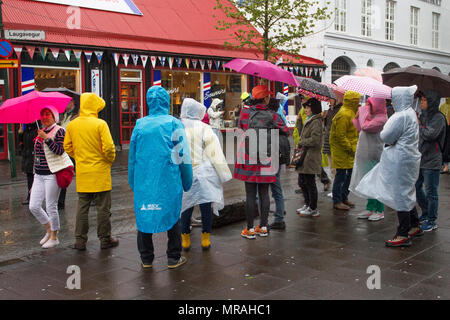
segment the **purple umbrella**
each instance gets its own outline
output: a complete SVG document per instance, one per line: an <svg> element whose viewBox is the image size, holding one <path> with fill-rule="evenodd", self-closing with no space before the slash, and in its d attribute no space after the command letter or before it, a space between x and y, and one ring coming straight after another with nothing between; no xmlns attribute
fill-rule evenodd
<svg viewBox="0 0 450 320"><path fill-rule="evenodd" d="M251 75L274 81L285 83L295 86L299 85L297 80L294 75L294 74L275 65L267 61L260 60L234 59L223 66L228 68L240 73Z"/></svg>

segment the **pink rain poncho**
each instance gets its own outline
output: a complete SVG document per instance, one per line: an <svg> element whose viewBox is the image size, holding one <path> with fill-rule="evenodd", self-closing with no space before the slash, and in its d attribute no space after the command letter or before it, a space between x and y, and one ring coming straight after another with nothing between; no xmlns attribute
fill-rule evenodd
<svg viewBox="0 0 450 320"><path fill-rule="evenodd" d="M384 99L374 98L369 98L366 105L359 108L359 116L353 119L353 124L359 133L359 137L355 157L355 161L350 185L349 189L358 196L364 197L363 195L359 194L355 191L356 187L362 179L380 160L384 144L380 137L380 133L388 119L387 115L386 102Z"/></svg>

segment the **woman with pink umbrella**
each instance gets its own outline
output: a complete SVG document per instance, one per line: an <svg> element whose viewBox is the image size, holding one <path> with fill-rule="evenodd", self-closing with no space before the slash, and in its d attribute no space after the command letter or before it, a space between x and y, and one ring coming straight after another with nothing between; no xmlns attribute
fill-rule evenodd
<svg viewBox="0 0 450 320"><path fill-rule="evenodd" d="M46 229L46 233L44 237L40 242L43 248L51 248L59 244L57 236L60 226L58 207L58 199L60 191L55 172L56 172L73 165L70 159L64 150L63 145L65 133L64 129L56 124L59 119L59 114L55 107L49 105L41 110L41 122L45 128L38 130L38 135L35 140L35 165L34 167L35 173L33 185L31 191L29 208L31 212L35 217ZM46 210L42 209L42 203L45 198Z"/></svg>

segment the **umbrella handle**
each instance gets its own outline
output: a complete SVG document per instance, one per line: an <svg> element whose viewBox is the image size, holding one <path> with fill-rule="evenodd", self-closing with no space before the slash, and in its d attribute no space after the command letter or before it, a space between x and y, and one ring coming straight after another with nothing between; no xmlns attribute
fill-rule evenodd
<svg viewBox="0 0 450 320"><path fill-rule="evenodd" d="M37 127L38 131L40 128L37 120L35 120Z"/></svg>

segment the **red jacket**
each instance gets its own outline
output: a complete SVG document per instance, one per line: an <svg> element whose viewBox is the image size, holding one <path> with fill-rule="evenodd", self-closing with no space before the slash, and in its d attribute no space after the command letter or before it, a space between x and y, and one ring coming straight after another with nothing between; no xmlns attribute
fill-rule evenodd
<svg viewBox="0 0 450 320"><path fill-rule="evenodd" d="M234 178L245 182L264 183L272 183L276 181L276 175L278 168L271 167L273 165L247 164L242 164L237 161L235 165ZM251 112L257 109L264 110L268 110L267 106L263 105L259 105L248 108L243 107L238 124L242 136L248 128L248 122ZM275 128L279 129L281 134L289 135L289 128L284 123L280 116L275 112L271 112L274 120ZM249 156L245 152L245 140L243 138L238 148L237 159L245 159L245 162L249 160Z"/></svg>

